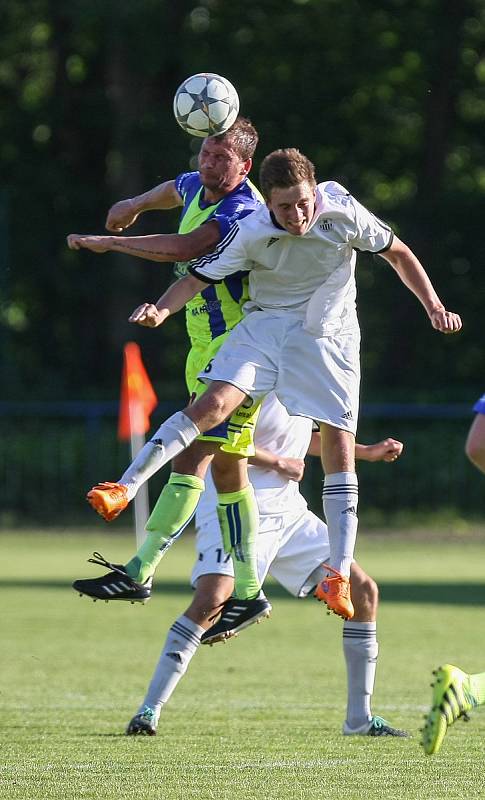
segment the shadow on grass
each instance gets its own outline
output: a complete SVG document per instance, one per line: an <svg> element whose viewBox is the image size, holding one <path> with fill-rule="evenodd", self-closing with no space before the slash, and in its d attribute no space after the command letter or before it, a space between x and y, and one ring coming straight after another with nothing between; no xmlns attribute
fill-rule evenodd
<svg viewBox="0 0 485 800"><path fill-rule="evenodd" d="M468 605L485 605L485 583L458 583L453 582L427 583L393 583L384 581L379 583L381 602L398 603ZM16 578L0 578L0 589L54 589L71 590L71 582L67 580ZM186 594L191 591L188 582L159 580L154 589L154 594ZM292 599L283 587L271 582L266 584L265 589L269 598Z"/></svg>

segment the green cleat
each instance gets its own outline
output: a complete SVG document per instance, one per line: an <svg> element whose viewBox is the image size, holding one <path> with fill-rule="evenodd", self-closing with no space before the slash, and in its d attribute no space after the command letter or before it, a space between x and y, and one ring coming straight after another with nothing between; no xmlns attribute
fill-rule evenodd
<svg viewBox="0 0 485 800"><path fill-rule="evenodd" d="M461 717L466 721L470 720L467 712L478 705L477 699L472 693L469 675L453 665L446 664L432 672L436 677L433 687L432 706L425 720L421 743L426 754L430 755L439 752L448 728Z"/></svg>

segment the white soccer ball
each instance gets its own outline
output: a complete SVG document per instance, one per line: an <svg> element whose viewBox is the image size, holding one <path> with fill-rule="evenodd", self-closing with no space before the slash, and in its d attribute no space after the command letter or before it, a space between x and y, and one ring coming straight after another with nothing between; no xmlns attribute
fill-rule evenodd
<svg viewBox="0 0 485 800"><path fill-rule="evenodd" d="M232 126L239 112L239 98L235 88L228 80L219 75L211 73L199 73L188 78L180 85L175 94L173 107L176 120L182 129L193 136L204 137L221 134L225 132Z"/></svg>

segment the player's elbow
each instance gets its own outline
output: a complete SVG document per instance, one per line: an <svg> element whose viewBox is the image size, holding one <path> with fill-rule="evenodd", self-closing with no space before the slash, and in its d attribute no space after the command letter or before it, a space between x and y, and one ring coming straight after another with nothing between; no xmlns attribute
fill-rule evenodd
<svg viewBox="0 0 485 800"><path fill-rule="evenodd" d="M481 471L485 473L485 443L483 444L471 438L466 442L465 449L465 453L470 462Z"/></svg>
<svg viewBox="0 0 485 800"><path fill-rule="evenodd" d="M177 241L177 249L179 253L178 258L182 261L187 261L196 259L213 251L220 241L220 235L217 223L208 222L201 226L195 231L185 234L179 234Z"/></svg>

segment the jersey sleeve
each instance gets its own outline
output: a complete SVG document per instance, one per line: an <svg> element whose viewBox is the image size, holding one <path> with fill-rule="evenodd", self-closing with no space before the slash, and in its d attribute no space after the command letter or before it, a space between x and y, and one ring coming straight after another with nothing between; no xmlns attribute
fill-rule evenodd
<svg viewBox="0 0 485 800"><path fill-rule="evenodd" d="M250 271L251 263L248 258L239 224L236 220L230 228L227 234L214 251L191 262L188 268L189 272L201 280L208 283L219 283L226 277L240 271Z"/></svg>
<svg viewBox="0 0 485 800"><path fill-rule="evenodd" d="M485 395L481 395L483 396L475 403L473 407L473 412L481 414L485 414Z"/></svg>
<svg viewBox="0 0 485 800"><path fill-rule="evenodd" d="M190 184L196 179L197 179L198 173L194 172L185 172L178 175L175 179L175 187L179 194L184 199L187 192Z"/></svg>
<svg viewBox="0 0 485 800"><path fill-rule="evenodd" d="M242 187L223 198L217 209L210 219L218 222L221 237L221 241L226 237L235 221L243 218L249 214L260 204L258 199L251 190L250 185L246 182Z"/></svg>
<svg viewBox="0 0 485 800"><path fill-rule="evenodd" d="M354 219L355 225L354 235L350 242L354 248L360 251L368 251L374 253L378 253L386 251L391 246L394 236L391 227L377 217L351 196L350 200L355 215Z"/></svg>

